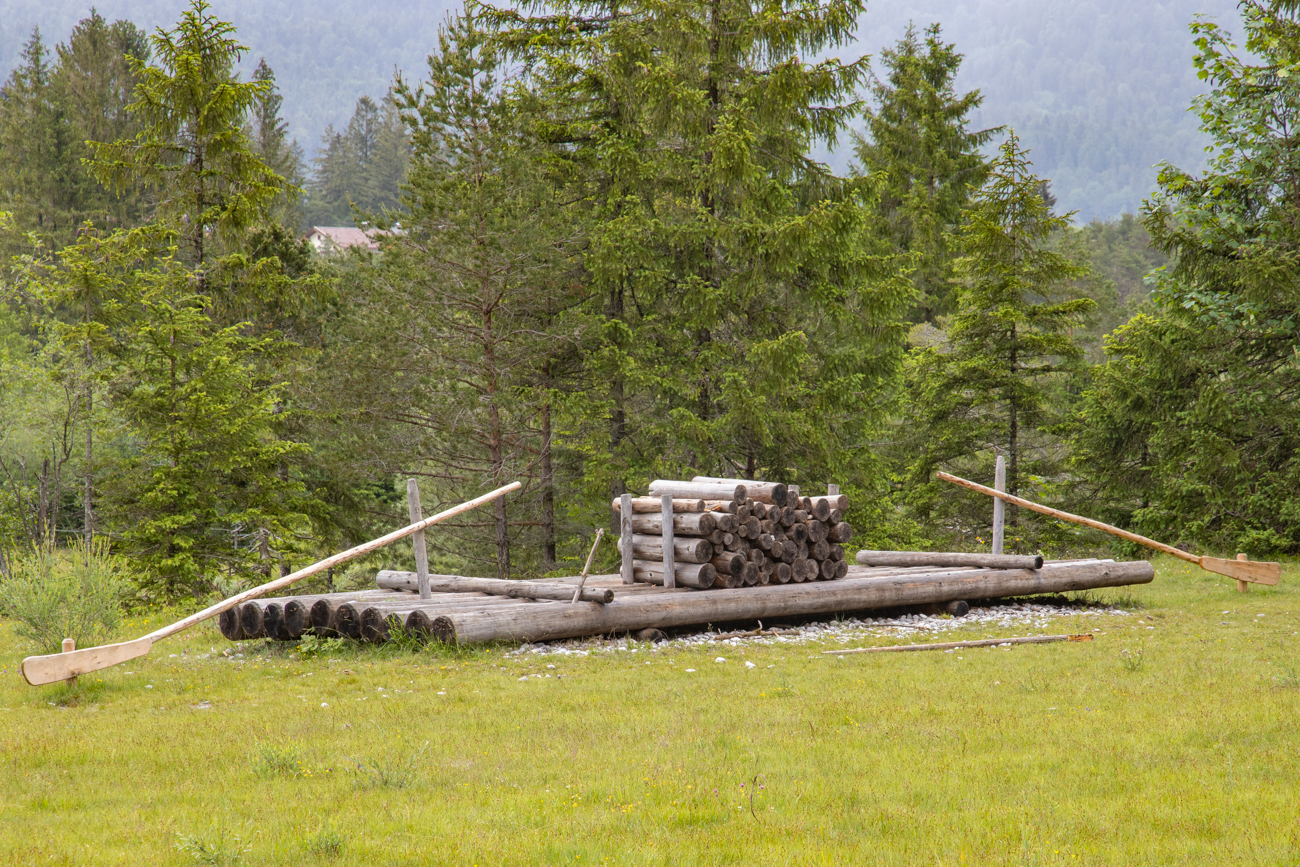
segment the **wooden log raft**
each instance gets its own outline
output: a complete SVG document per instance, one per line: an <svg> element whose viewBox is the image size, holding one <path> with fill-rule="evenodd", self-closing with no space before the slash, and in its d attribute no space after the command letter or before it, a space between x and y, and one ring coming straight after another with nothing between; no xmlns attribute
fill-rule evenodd
<svg viewBox="0 0 1300 867"><path fill-rule="evenodd" d="M553 584L529 581L494 579L432 574L428 576L430 590L437 592L482 593L493 596L571 601L576 587L564 584ZM402 571L382 570L377 573L376 580L378 587L391 590L415 590L418 586L417 573ZM580 601L607 603L613 601L614 591L609 588L583 587L579 596Z"/></svg>
<svg viewBox="0 0 1300 867"><path fill-rule="evenodd" d="M1040 555L999 555L975 553L878 551L863 550L856 554L856 563L866 566L941 566L946 567L963 566L1016 569L1037 569L1042 567L1044 560Z"/></svg>
<svg viewBox="0 0 1300 867"><path fill-rule="evenodd" d="M882 578L847 578L831 583L772 585L689 594L671 593L628 594L607 605L542 603L475 610L470 608L447 612L459 643L475 643L497 640L534 641L731 621L815 615L889 607L921 605L949 600L1058 593L1151 582L1155 574L1150 562L1102 562L1047 564L1041 569L923 571Z"/></svg>

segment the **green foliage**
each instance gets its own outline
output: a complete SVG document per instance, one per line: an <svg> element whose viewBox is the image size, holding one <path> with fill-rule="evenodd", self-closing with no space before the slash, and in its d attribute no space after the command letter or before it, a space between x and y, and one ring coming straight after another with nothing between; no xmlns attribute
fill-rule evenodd
<svg viewBox="0 0 1300 867"><path fill-rule="evenodd" d="M354 221L354 208L366 215L399 208L400 186L404 182L411 151L409 133L401 118L398 105L391 94L378 104L368 96L361 96L345 131L336 132L331 125L323 134L320 151L314 160L315 171L304 210L304 225L352 226Z"/></svg>
<svg viewBox="0 0 1300 867"><path fill-rule="evenodd" d="M114 637L121 622L123 605L131 593L137 572L125 557L111 552L106 541L97 540L89 546L79 540L68 547L56 549L48 546L31 546L11 562L7 576L0 575L0 597L4 615L13 620L17 634L35 643L42 654L60 651L63 638L72 638L79 647L99 645Z"/></svg>
<svg viewBox="0 0 1300 867"><path fill-rule="evenodd" d="M652 478L698 472L805 479L861 477L869 463L866 433L880 417L880 392L899 364L898 321L909 290L890 251L873 233L870 207L876 193L867 182L839 179L810 155L816 143L833 141L860 108L852 99L865 71L864 62L804 61L843 44L861 8L856 2L832 2L795 10L744 3L710 4L685 1L613 10L600 3L558 3L549 8L556 16L529 19L498 11L502 43L527 64L536 105L536 135L552 145L552 168L566 200L579 203L589 234L580 276L591 299L585 311L600 318L582 377L584 402L569 445L581 458L588 515L605 514L609 495Z"/></svg>
<svg viewBox="0 0 1300 867"><path fill-rule="evenodd" d="M939 24L927 28L923 47L911 25L902 40L881 54L887 77L872 84L875 106L866 110L867 135L855 134L855 154L863 173L879 173L885 182L877 207L897 248L914 255L913 282L917 290L915 319L933 323L937 316L951 312L953 277L949 242L972 190L980 188L989 172L989 162L979 151L1001 128L972 132L967 129L968 115L979 107L984 97L978 90L957 96L953 84L963 57L952 44L943 43Z"/></svg>
<svg viewBox="0 0 1300 867"><path fill-rule="evenodd" d="M268 350L267 341L245 337L239 327L221 327L204 311L207 299L191 292L198 276L175 260L164 258L141 276L140 318L122 349L122 377L115 385L114 404L135 447L109 493L123 539L149 571L149 584L166 595L205 592L217 568L249 576L257 558L256 542L264 532L287 536L301 530L302 485L280 473L281 464L307 447L278 438L273 431L280 385L261 382L254 360Z"/></svg>
<svg viewBox="0 0 1300 867"><path fill-rule="evenodd" d="M179 229L187 263L205 266L213 256L212 240L229 244L266 214L266 209L286 191L288 185L252 150L243 121L272 91L272 81L238 82L232 67L247 48L234 39L234 26L213 17L205 0L194 0L173 31L158 31L149 38L157 66L134 57L129 60L136 79L135 100L127 108L142 126L134 138L94 143L93 170L99 180L120 190L136 183L150 188L155 200L155 217Z"/></svg>
<svg viewBox="0 0 1300 867"><path fill-rule="evenodd" d="M1076 461L1091 468L1113 519L1151 535L1251 552L1300 550L1300 425L1297 421L1300 368L1294 350L1300 330L1300 282L1297 278L1297 175L1300 153L1287 129L1300 111L1300 86L1291 72L1300 56L1300 25L1290 4L1251 1L1242 5L1247 55L1238 56L1223 29L1206 20L1193 25L1199 51L1195 65L1212 90L1196 103L1204 130L1214 138L1216 155L1200 177L1165 164L1159 189L1142 218L1155 246L1173 260L1156 281L1154 315L1138 317L1114 334L1108 346L1110 360L1096 372L1076 434Z"/></svg>
<svg viewBox="0 0 1300 867"><path fill-rule="evenodd" d="M972 198L959 239L962 256L957 262L958 308L945 333L913 352L908 368L909 408L921 442L910 468L912 501L923 516L936 509L950 513L954 502L931 476L940 466L961 475L967 466L991 465L990 449L1007 455L1007 491L1014 493L1028 489L1030 479L1049 477L1059 470L1060 450L1051 443L1051 429L1064 418L1059 394L1052 389L1075 370L1082 354L1069 332L1095 304L1090 298L1068 298L1068 282L1084 276L1087 269L1043 245L1067 225L1066 218L1051 214L1017 138L1013 134L1002 147L987 184ZM1014 538L1015 510L1009 510L1008 533Z"/></svg>

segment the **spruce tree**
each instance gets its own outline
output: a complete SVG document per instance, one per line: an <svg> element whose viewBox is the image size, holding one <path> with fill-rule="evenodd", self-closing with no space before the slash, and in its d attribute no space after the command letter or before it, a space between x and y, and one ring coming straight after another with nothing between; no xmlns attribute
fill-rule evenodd
<svg viewBox="0 0 1300 867"><path fill-rule="evenodd" d="M1108 340L1109 361L1098 369L1080 415L1075 444L1080 475L1095 482L1099 500L1111 519L1158 538L1251 553L1300 552L1300 367L1295 350L1300 340L1300 283L1296 252L1300 242L1300 151L1291 128L1300 111L1300 82L1293 73L1300 54L1300 4L1275 0L1249 0L1241 4L1245 51L1239 51L1228 33L1208 19L1192 24L1198 50L1194 65L1211 90L1193 104L1213 145L1211 161L1200 175L1166 164L1161 167L1158 190L1144 208L1143 221L1155 248L1172 259L1155 274L1154 311L1135 317Z"/></svg>
<svg viewBox="0 0 1300 867"><path fill-rule="evenodd" d="M959 305L945 332L930 345L914 351L909 362L910 411L920 443L911 468L913 502L926 517L953 505L932 477L936 467L962 473L972 467L991 466L991 450L1007 456L1007 491L1013 494L1024 491L1028 476L1050 476L1060 471L1059 450L1044 446L1065 416L1052 391L1083 357L1071 331L1094 306L1092 299L1072 297L1070 282L1086 275L1087 269L1046 246L1050 237L1068 226L1068 217L1053 215L1040 194L1040 183L1014 133L1001 147L987 183L972 197L958 238L961 255L955 264ZM1015 527L1015 510L1010 510L1007 525Z"/></svg>
<svg viewBox="0 0 1300 867"><path fill-rule="evenodd" d="M37 27L24 47L21 62L0 90L0 170L0 191L18 229L40 233L58 247L70 240L79 221L74 194L78 165L65 106L60 102L53 82L54 70L51 55Z"/></svg>
<svg viewBox="0 0 1300 867"><path fill-rule="evenodd" d="M100 181L121 190L137 183L148 187L154 198L156 218L179 231L185 260L200 267L201 280L208 280L205 270L223 253L238 248L244 232L264 219L268 207L287 190L287 183L256 154L245 131L245 121L272 87L268 81L239 82L233 67L247 49L234 38L235 26L212 15L206 0L194 0L171 31L158 30L150 38L155 64L131 57L131 72L138 78L134 101L127 108L143 127L133 138L94 143L93 171Z"/></svg>
<svg viewBox="0 0 1300 867"><path fill-rule="evenodd" d="M958 96L954 82L963 57L953 45L942 42L940 25L934 24L925 30L923 45L911 24L902 40L881 55L886 75L872 84L873 105L866 109L867 135L855 134L855 152L861 172L878 173L885 179L877 208L897 249L914 254L913 282L917 290L914 319L932 323L952 310L952 266L955 255L950 242L972 190L980 187L989 173L989 162L979 151L1001 128L969 131L968 116L984 99L977 89Z"/></svg>
<svg viewBox="0 0 1300 867"><path fill-rule="evenodd" d="M281 194L275 208L274 221L295 230L301 222L301 206L297 192L304 184L304 153L297 141L289 139L287 133L288 124L280 115L283 99L276 84L274 72L262 57L252 76L253 81L267 85L267 89L260 95L254 108L248 133L253 149L265 164L291 186Z"/></svg>
<svg viewBox="0 0 1300 867"><path fill-rule="evenodd" d="M608 322L590 376L600 386L609 428L588 431L591 482L604 475L613 491L656 474L699 472L822 479L862 465L863 451L845 452L841 442L863 443L866 426L877 419L875 395L898 361L896 323L907 289L869 227L870 184L841 180L810 156L815 142L832 141L859 109L852 97L864 71L863 62L803 61L845 43L861 7L857 2L828 2L791 10L747 3L686 1L629 7L583 2L553 4L553 17L497 13L503 41L532 70L540 99L539 136L555 141L556 177L573 191L565 197L589 209L592 232L583 274Z"/></svg>

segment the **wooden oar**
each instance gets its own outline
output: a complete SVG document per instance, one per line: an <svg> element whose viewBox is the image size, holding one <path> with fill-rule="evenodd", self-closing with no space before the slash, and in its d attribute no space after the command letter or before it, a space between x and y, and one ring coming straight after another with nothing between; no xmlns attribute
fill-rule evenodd
<svg viewBox="0 0 1300 867"><path fill-rule="evenodd" d="M246 602L383 547L428 527L492 501L522 486L520 482L514 482L482 496L320 561L286 576L243 592L136 640L55 654L29 657L23 660L21 668L24 677L30 685L54 683L81 674L106 668L148 654L154 643Z"/></svg>
<svg viewBox="0 0 1300 867"><path fill-rule="evenodd" d="M937 472L938 478L1054 518L1087 526L1163 552L1199 566L1203 569L1237 579L1239 589L1244 589L1240 582L1251 582L1266 585L1277 585L1280 579L1281 567L1278 562L1260 562L1243 559L1231 560L1194 555L1176 548L1102 522L1057 510L942 472Z"/></svg>

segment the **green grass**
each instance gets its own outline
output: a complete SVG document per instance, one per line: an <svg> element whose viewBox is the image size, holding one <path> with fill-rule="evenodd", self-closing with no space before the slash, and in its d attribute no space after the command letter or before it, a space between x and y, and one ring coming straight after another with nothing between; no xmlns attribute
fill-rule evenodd
<svg viewBox="0 0 1300 867"><path fill-rule="evenodd" d="M219 655L232 647L209 628L159 644L149 657L82 680L76 687L27 687L16 670L25 649L0 626L0 864L188 865L887 864L1294 864L1300 841L1295 804L1300 791L1296 727L1300 702L1300 570L1289 564L1279 587L1238 594L1230 581L1163 559L1154 585L1098 594L1136 607L1130 617L1061 618L1048 631L1102 630L1094 642L971 651L825 657L818 646L680 649L521 659L494 648L451 654L322 646L305 658L287 647L249 646L242 664ZM1000 634L970 629L937 640Z"/></svg>

